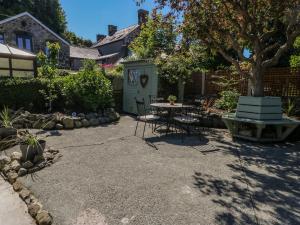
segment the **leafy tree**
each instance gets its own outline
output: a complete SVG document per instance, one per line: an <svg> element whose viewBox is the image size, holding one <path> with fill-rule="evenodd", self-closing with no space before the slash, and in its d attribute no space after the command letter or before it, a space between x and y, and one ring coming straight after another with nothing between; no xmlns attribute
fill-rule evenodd
<svg viewBox="0 0 300 225"><path fill-rule="evenodd" d="M154 58L162 53L169 54L174 50L176 43L176 34L174 30L173 20L170 18L165 21L163 20L162 15L158 15L150 18L146 24L142 26L141 31L138 37L131 43L129 47L132 52L139 58Z"/></svg>
<svg viewBox="0 0 300 225"><path fill-rule="evenodd" d="M70 31L65 31L63 35L65 39L69 41L69 43L76 46L85 47L91 47L93 43L92 42L91 40L85 39L81 37L78 37L75 33Z"/></svg>
<svg viewBox="0 0 300 225"><path fill-rule="evenodd" d="M300 66L300 37L298 37L295 42L294 45L294 52L292 56L291 54L290 61L290 66L293 68L299 68Z"/></svg>
<svg viewBox="0 0 300 225"><path fill-rule="evenodd" d="M287 0L283 1L273 0L257 0L253 1L247 0L226 0L222 1L218 0L156 0L159 7L163 8L167 6L170 10L171 15L173 13L182 17L182 32L187 35L191 39L198 40L212 49L217 51L227 60L234 65L238 73L246 77L249 77L252 85L252 94L255 96L264 96L264 91L263 76L266 69L276 65L283 54L287 52L292 46L296 38L300 33L299 13L300 5L300 0ZM250 72L244 71L241 67L241 61L249 64ZM245 48L250 49L251 53L249 58L245 57L243 53ZM233 55L230 53L234 51Z"/></svg>
<svg viewBox="0 0 300 225"><path fill-rule="evenodd" d="M44 90L40 91L48 102L48 109L50 113L52 110L53 102L57 97L54 81L54 79L57 73L58 57L60 46L58 43L53 43L47 42L47 46L49 50L47 56L42 52L39 53L37 57L38 58L38 62L40 66L38 70L40 76L48 79L49 81L47 84L47 88Z"/></svg>

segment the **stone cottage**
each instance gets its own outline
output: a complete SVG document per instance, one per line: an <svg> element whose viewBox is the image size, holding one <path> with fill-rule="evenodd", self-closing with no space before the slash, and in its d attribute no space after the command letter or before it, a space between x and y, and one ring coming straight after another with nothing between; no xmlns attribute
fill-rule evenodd
<svg viewBox="0 0 300 225"><path fill-rule="evenodd" d="M126 57L131 54L128 47L133 40L139 35L141 28L142 24L144 24L147 20L149 12L145 10L141 9L138 12L138 24L119 30L118 30L117 26L112 25L108 25L108 36L99 34L97 37L97 43L92 47L99 50L100 55L99 62L102 64L114 64L118 63L121 59Z"/></svg>
<svg viewBox="0 0 300 225"><path fill-rule="evenodd" d="M59 54L59 67L62 68L77 70L80 68L84 59L98 59L98 51L94 49L76 47L71 45L63 38L57 34L28 12L24 12L9 18L0 21L0 43L5 44L22 49L29 51L36 54L41 51L47 53L47 49L46 42L58 42L61 47Z"/></svg>

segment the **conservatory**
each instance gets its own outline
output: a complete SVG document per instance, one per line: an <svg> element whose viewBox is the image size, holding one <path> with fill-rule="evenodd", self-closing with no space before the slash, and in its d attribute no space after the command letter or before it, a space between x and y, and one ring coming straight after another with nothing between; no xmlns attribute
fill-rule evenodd
<svg viewBox="0 0 300 225"><path fill-rule="evenodd" d="M36 67L36 55L30 52L20 49L6 45L0 43L0 77L26 77L30 78L35 76L37 72Z"/></svg>

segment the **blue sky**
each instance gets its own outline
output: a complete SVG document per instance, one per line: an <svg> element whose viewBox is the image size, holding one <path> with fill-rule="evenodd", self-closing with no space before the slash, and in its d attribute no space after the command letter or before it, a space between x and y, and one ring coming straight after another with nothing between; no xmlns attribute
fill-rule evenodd
<svg viewBox="0 0 300 225"><path fill-rule="evenodd" d="M136 6L134 0L61 0L62 6L66 13L68 25L69 30L73 31L78 35L82 37L90 39L95 42L97 32L98 33L103 34L107 34L107 24L117 25L118 29L127 27L137 23L137 10L140 8L150 10L153 8L154 4L152 0L149 0L140 7Z"/></svg>

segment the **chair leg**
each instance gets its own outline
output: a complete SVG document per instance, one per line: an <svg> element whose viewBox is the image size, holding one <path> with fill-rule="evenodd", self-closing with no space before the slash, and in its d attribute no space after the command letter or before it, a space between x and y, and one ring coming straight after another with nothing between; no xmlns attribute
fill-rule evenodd
<svg viewBox="0 0 300 225"><path fill-rule="evenodd" d="M143 132L143 140L144 138L145 131L146 125L147 123L145 121Z"/></svg>
<svg viewBox="0 0 300 225"><path fill-rule="evenodd" d="M135 137L136 135L139 122L137 119L137 121L134 135Z"/></svg>

